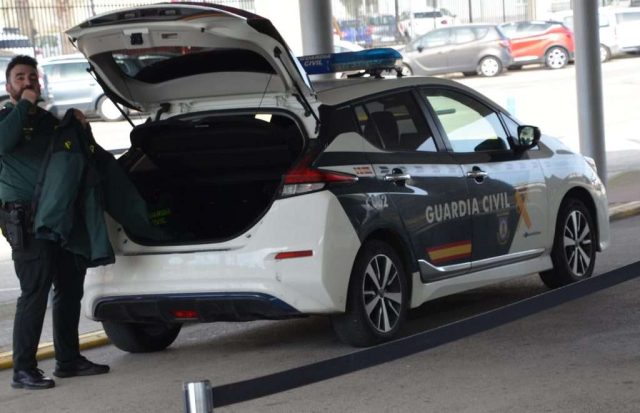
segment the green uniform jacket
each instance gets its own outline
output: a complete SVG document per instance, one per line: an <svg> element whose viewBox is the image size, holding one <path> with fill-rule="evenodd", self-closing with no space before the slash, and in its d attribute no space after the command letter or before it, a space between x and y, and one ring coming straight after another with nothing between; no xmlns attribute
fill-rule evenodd
<svg viewBox="0 0 640 413"><path fill-rule="evenodd" d="M68 110L54 133L49 163L47 167L41 195L35 217L34 228L36 238L49 240L60 244L63 248L87 258L87 267L92 267L109 264L115 262L114 252L110 243L104 216L105 211L130 231L143 238L158 240L166 239L164 232L150 224L145 202L112 155L97 145L89 129L85 130L73 115L73 110Z"/></svg>

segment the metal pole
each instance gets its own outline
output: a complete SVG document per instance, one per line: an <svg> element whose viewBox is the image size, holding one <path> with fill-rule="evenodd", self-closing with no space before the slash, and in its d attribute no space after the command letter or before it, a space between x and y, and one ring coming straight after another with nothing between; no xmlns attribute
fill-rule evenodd
<svg viewBox="0 0 640 413"><path fill-rule="evenodd" d="M502 0L503 19L503 22L506 22L506 11L505 0Z"/></svg>
<svg viewBox="0 0 640 413"><path fill-rule="evenodd" d="M330 53L334 53L332 22L332 15L331 0L299 0L300 14L300 23L302 28L303 54L308 55Z"/></svg>
<svg viewBox="0 0 640 413"><path fill-rule="evenodd" d="M607 170L604 125L603 104L602 73L600 59L600 50L598 8L598 0L581 0L574 3L574 23L575 33L577 97L579 121L580 149L582 154L591 157L595 160L599 175L606 187L607 184Z"/></svg>
<svg viewBox="0 0 640 413"><path fill-rule="evenodd" d="M468 1L469 9L469 23L473 23L473 16L472 1L474 0L470 0Z"/></svg>
<svg viewBox="0 0 640 413"><path fill-rule="evenodd" d="M184 397L185 413L213 413L213 397L211 388L211 384L209 380L204 381L190 382L184 383L183 388Z"/></svg>

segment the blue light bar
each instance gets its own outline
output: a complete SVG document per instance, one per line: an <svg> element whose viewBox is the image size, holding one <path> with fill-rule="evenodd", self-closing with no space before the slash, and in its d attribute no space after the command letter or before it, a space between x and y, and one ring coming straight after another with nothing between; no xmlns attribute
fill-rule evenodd
<svg viewBox="0 0 640 413"><path fill-rule="evenodd" d="M372 49L355 52L350 52L331 54L325 54L302 56L298 58L303 67L309 75L324 74L343 72L362 71L391 70L402 66L402 56L397 50L389 48L380 48L378 49Z"/></svg>

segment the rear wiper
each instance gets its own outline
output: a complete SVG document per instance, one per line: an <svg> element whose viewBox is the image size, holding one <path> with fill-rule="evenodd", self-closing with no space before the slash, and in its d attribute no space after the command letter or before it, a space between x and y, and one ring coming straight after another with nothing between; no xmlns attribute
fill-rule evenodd
<svg viewBox="0 0 640 413"><path fill-rule="evenodd" d="M275 57L279 59L292 82L298 93L297 94L293 94L301 105L305 108L305 118L312 114L316 121L316 126L315 131L317 135L320 128L321 124L320 120L316 114L313 110L310 104L304 95L300 87L294 79L287 67L282 58L282 52L279 47L275 47L274 52Z"/></svg>

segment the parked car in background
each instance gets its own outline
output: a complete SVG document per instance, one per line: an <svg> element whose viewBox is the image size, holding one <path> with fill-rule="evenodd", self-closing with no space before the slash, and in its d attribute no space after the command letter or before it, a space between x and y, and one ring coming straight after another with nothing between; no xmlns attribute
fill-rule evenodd
<svg viewBox="0 0 640 413"><path fill-rule="evenodd" d="M0 50L7 51L20 55L27 55L33 57L36 55L35 50L31 41L28 37L23 35L11 33L0 33Z"/></svg>
<svg viewBox="0 0 640 413"><path fill-rule="evenodd" d="M400 20L400 29L407 38L414 38L426 34L428 31L443 27L451 26L457 23L457 16L446 9L436 9L429 7L419 11L415 10L413 12L413 21L412 21L410 12L404 12ZM412 22L413 24L413 31L412 28Z"/></svg>
<svg viewBox="0 0 640 413"><path fill-rule="evenodd" d="M560 69L565 67L574 56L574 39L573 32L561 22L545 21L523 21L503 24L499 27L511 41L511 51L515 63L508 69L520 69L524 64L541 63L552 69Z"/></svg>
<svg viewBox="0 0 640 413"><path fill-rule="evenodd" d="M364 22L357 20L343 20L338 22L342 36L342 40L348 41L366 47L370 47L373 43L373 28L364 24Z"/></svg>
<svg viewBox="0 0 640 413"><path fill-rule="evenodd" d="M432 75L456 72L461 72L467 76L479 74L489 77L497 76L502 73L503 69L512 65L514 61L510 49L510 41L497 25L472 24L434 30L416 39L400 51L403 56L403 74L408 75L414 74L423 75Z"/></svg>
<svg viewBox="0 0 640 413"><path fill-rule="evenodd" d="M5 72L11 59L16 56L14 53L6 51L0 51L0 108L4 107L4 105L8 102L10 97L6 89L6 79Z"/></svg>
<svg viewBox="0 0 640 413"><path fill-rule="evenodd" d="M43 94L48 99L47 109L60 118L70 108L75 108L84 112L88 116L97 116L106 121L114 121L121 120L123 116L112 101L105 96L104 91L88 71L89 63L82 55L66 55L46 59L41 62L41 66L44 73L44 87Z"/></svg>
<svg viewBox="0 0 640 413"><path fill-rule="evenodd" d="M374 45L382 45L402 42L404 36L400 34L395 16L391 15L379 15L377 16L372 16L368 18L367 22L372 31L372 41Z"/></svg>
<svg viewBox="0 0 640 413"><path fill-rule="evenodd" d="M343 40L334 40L334 52L336 53L353 52L360 51L364 50L364 48L354 43Z"/></svg>
<svg viewBox="0 0 640 413"><path fill-rule="evenodd" d="M605 62L614 57L627 53L640 51L640 10L636 8L625 8L605 7L599 9L599 22L600 28L599 32L601 45L600 48L601 62ZM574 25L573 12L569 10L552 14L552 19L563 22L567 27L573 30Z"/></svg>

